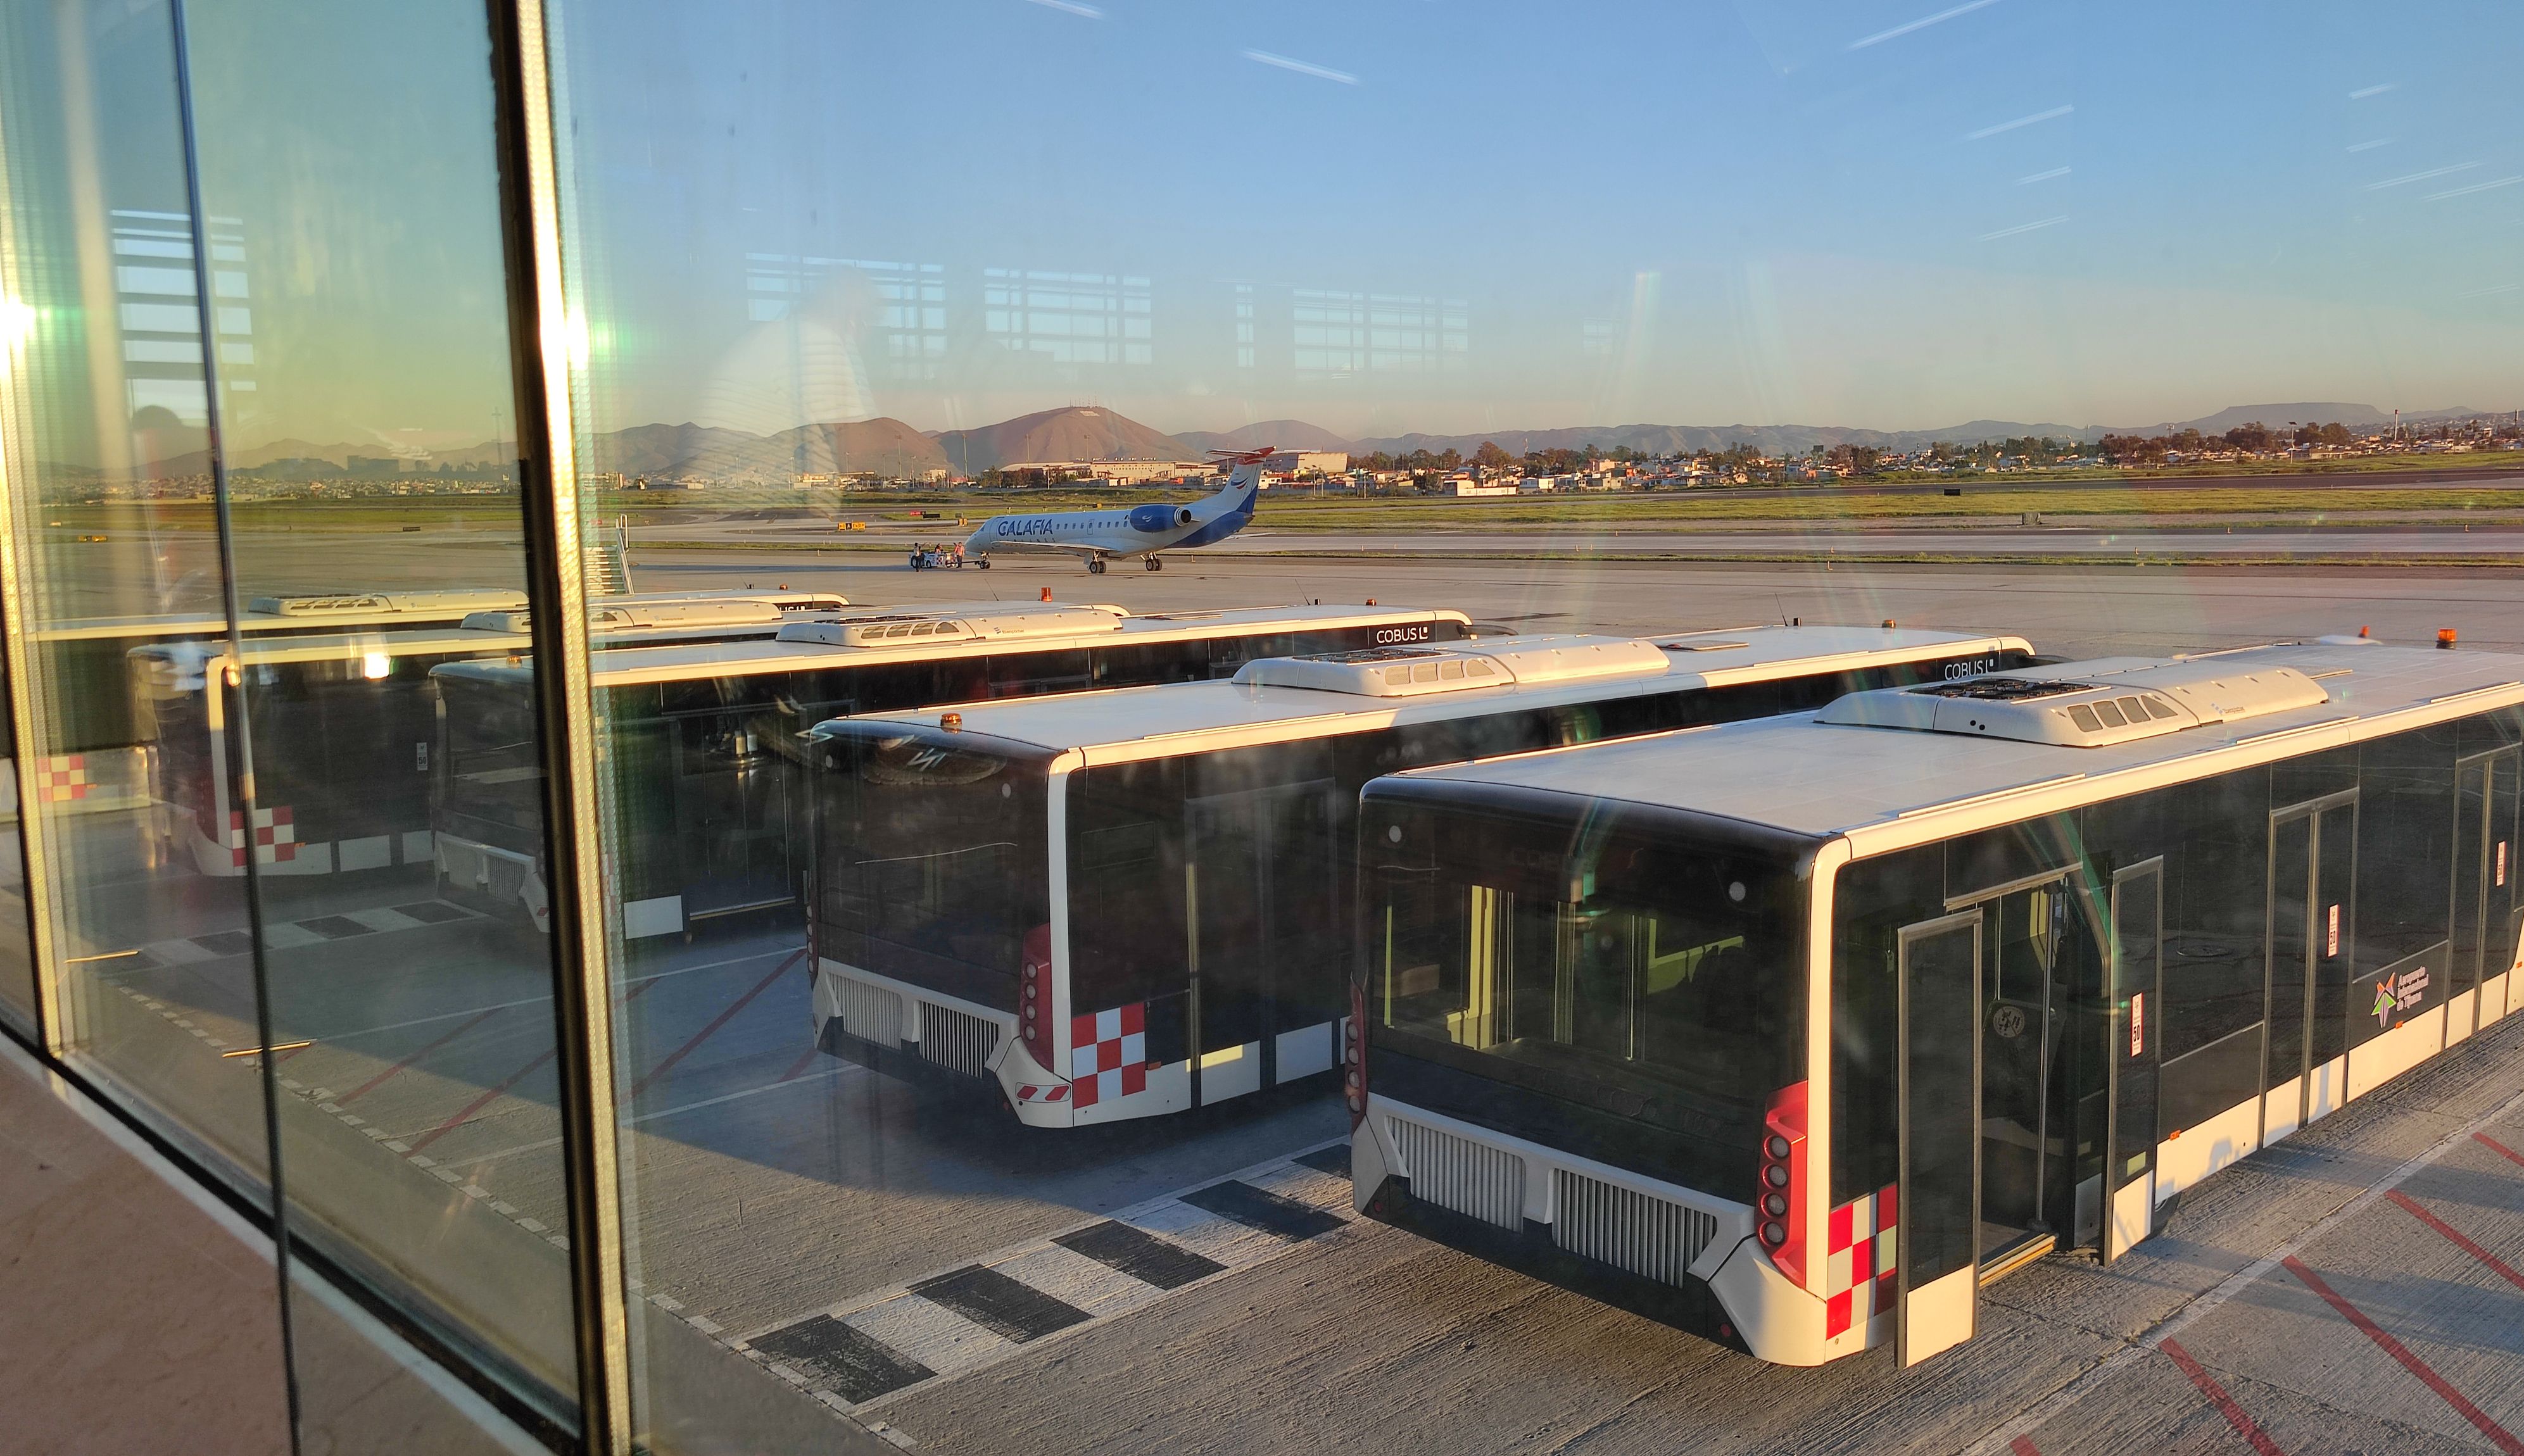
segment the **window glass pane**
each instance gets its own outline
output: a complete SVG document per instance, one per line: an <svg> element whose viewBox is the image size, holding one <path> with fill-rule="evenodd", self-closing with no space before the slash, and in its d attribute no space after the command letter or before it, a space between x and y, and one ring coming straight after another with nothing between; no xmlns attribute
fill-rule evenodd
<svg viewBox="0 0 2524 1456"><path fill-rule="evenodd" d="M251 920L241 879L201 873L188 830L224 812L225 773L183 773L163 752L168 695L203 695L229 635L211 488L203 303L196 291L196 247L230 248L228 234L194 226L177 117L171 18L164 5L10 7L6 26L7 267L0 289L26 390L8 389L8 479L23 583L13 610L21 683L33 719L19 744L33 789L21 810L49 940L54 1038L75 1063L224 1177L258 1185L267 1176L260 1081L246 1053L258 1044ZM269 617L262 625L288 636L299 624Z"/></svg>
<svg viewBox="0 0 2524 1456"><path fill-rule="evenodd" d="M2300 488L2446 487L2441 471L2512 471L2513 420L2436 417L2436 403L2496 403L2516 329L2499 252L2522 190L2392 158L2507 127L2499 59L2452 58L2334 16L2204 51L2194 17L2087 8L1626 7L1542 23L1507 9L1169 11L1101 4L677 8L550 4L578 522L649 587L827 586L883 606L1054 599L1169 611L1374 595L1464 608L1488 636L1823 621L2021 628L2046 655L2185 654L2338 631L2424 642L2447 602L2339 565L2265 577L2196 562L2285 558L2397 502L2368 496L2299 527ZM1201 683L1296 641L1278 631L1239 644L1102 647L1033 663L1017 641L844 674L799 664L746 687L696 659L651 679L600 658L601 821L632 1275L682 1335L640 1350L644 1430L668 1446L788 1403L925 1420L1039 1335L969 1297L967 1268L1009 1269L1072 1223L1343 1137L1337 1103L1274 1082L1330 1051L1320 965L1385 949L1342 856L1353 801L1319 784L1822 704L1846 690L2014 666L1977 651L1915 674L1847 663L1803 684L1724 682L1714 695L1393 724L1231 781L1161 759L1165 700L1116 694L1109 752L948 726L946 711L1139 683ZM2178 1111L2257 1084L2265 1063L2269 809L2345 787L2343 760L2166 790L2086 839L2071 815L1938 848L1893 882L1851 878L1836 1115L1893 1129L1891 931L1989 891L1983 990L2028 1105L1991 1115L2082 1184L2104 1157L2104 911L2111 871L2161 855L2161 1004L2146 1004ZM1532 894L1430 862L1373 888L1432 1042L1446 1026L1542 1029L1518 1074L1581 1062L1651 1101L1680 1079L1655 1057L1668 1031L1743 1075L1721 1118L1758 1118L1774 1065L1711 991L1753 952L1655 893ZM988 558L994 515L1109 532L1208 497L1213 449L1281 449L1249 531L1206 545ZM487 756L450 790L493 878L536 850L523 789ZM1617 78L1527 107L1467 105L1463 76L1593 73L1628 55L1676 58L1654 86ZM1831 1138L1843 1205L1892 1182L1868 1136ZM2314 982L2296 1051L2348 1040L2337 981ZM935 1306L1001 1342L929 1343L904 1321ZM2178 731L2130 694L2091 717L2121 732ZM690 1378L714 1330L748 1346L725 1382ZM2219 200L2189 211L2086 204L2148 187ZM2478 87L2345 76L2373 57ZM2058 1178L2040 1207L2067 1238L2087 1222ZM798 737L853 710L885 723ZM2111 61L2028 71L2028 54Z"/></svg>
<svg viewBox="0 0 2524 1456"><path fill-rule="evenodd" d="M209 231L236 597L294 606L315 629L286 639L261 637L204 666L151 657L156 760L180 814L167 872L193 893L254 891L260 912L292 1233L310 1251L371 1285L553 1420L571 1421L577 1384L564 1252L551 944L534 919L534 865L469 848L470 817L439 843L432 803L461 775L483 821L512 826L540 819L539 725L516 709L452 743L440 736L442 667L508 661L518 635L462 623L472 610L527 606L523 525L512 462L512 397L486 12L468 4L311 12L263 0L218 0L189 11L201 186ZM223 803L180 787L218 781L222 753L239 769Z"/></svg>

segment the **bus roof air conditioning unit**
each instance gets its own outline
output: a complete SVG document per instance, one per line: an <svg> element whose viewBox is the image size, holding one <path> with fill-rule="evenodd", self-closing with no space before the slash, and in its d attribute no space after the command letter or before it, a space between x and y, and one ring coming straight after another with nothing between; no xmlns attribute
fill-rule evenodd
<svg viewBox="0 0 2524 1456"><path fill-rule="evenodd" d="M1519 684L1532 685L1622 677L1663 675L1669 671L1668 657L1654 646L1635 640L1566 635L1498 638L1474 647L1391 647L1334 654L1259 659L1240 667L1234 680L1247 686L1292 687L1372 697L1411 697Z"/></svg>
<svg viewBox="0 0 2524 1456"><path fill-rule="evenodd" d="M250 601L248 609L256 613L294 617L386 614L423 614L461 616L468 612L510 609L523 610L528 603L524 593L515 591L455 589L387 593L320 594L256 597Z"/></svg>
<svg viewBox="0 0 2524 1456"><path fill-rule="evenodd" d="M1081 635L1118 631L1122 623L1115 613L1094 606L1044 608L877 614L789 623L778 630L779 641L840 646L878 648L954 640L999 640Z"/></svg>
<svg viewBox="0 0 2524 1456"><path fill-rule="evenodd" d="M2326 704L2330 695L2296 667L2267 666L2249 670L2234 662L2161 662L2126 667L2118 662L2062 664L2071 679L2013 674L1854 694L1840 699L1817 716L1823 723L1950 733L2067 747L2102 747Z"/></svg>

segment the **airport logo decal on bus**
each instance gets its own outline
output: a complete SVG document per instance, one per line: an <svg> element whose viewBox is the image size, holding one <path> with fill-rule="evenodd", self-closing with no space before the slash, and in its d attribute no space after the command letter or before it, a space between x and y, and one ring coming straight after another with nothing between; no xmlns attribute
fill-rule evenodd
<svg viewBox="0 0 2524 1456"><path fill-rule="evenodd" d="M2377 995L2371 1014L2375 1015L2382 1029L2392 1029L2396 1012L2410 1009L2422 999L2429 986L2430 978L2426 966L2417 966L2397 976L2388 976L2376 984Z"/></svg>
<svg viewBox="0 0 2524 1456"><path fill-rule="evenodd" d="M1137 1093L1145 1090L1147 1067L1144 1031L1145 1001L1073 1017L1072 1075L1075 1106L1085 1108L1103 1100Z"/></svg>

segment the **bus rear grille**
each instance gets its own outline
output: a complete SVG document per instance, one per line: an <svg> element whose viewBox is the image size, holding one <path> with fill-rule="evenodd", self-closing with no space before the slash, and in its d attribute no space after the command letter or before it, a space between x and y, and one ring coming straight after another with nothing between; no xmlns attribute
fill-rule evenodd
<svg viewBox="0 0 2524 1456"><path fill-rule="evenodd" d="M987 1077L987 1062L995 1044L998 1029L989 1021L925 1001L922 1005L922 1024L921 1055L929 1061L964 1075L978 1078Z"/></svg>
<svg viewBox="0 0 2524 1456"><path fill-rule="evenodd" d="M867 984L848 976L836 976L838 1007L846 1033L884 1047L894 1047L899 1043L903 1027L903 1000L897 993Z"/></svg>
<svg viewBox="0 0 2524 1456"><path fill-rule="evenodd" d="M1523 1230L1525 1197L1525 1161L1512 1153L1397 1118L1387 1122L1409 1177L1413 1197L1515 1232Z"/></svg>
<svg viewBox="0 0 2524 1456"><path fill-rule="evenodd" d="M1553 1226L1554 1241L1564 1249L1665 1284L1679 1284L1690 1264L1717 1235L1716 1216L1566 1170L1555 1170L1557 1216Z"/></svg>

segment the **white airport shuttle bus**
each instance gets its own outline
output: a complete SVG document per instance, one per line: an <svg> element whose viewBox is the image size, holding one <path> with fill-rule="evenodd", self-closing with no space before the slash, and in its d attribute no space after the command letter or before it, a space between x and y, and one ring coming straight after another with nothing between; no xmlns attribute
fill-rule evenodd
<svg viewBox="0 0 2524 1456"><path fill-rule="evenodd" d="M1355 1014L1366 1036L1347 1044L1356 1205L1369 1214L1781 1364L1814 1365L1891 1340L1909 1365L1971 1336L1979 1287L2056 1247L2119 1257L2204 1179L2427 1060L2524 1000L2516 867L2524 658L2322 642L2165 659L2114 658L1855 695L1816 713L1380 778L1363 793Z"/></svg>
<svg viewBox="0 0 2524 1456"><path fill-rule="evenodd" d="M1453 610L1349 606L1278 607L1131 615L1118 607L986 602L826 612L780 627L775 640L596 652L591 674L597 713L607 723L618 850L611 871L627 939L675 934L713 917L797 905L806 857L803 805L793 808L801 734L832 715L961 701L1223 678L1255 656L1460 639L1468 619ZM534 736L532 659L450 662L432 670L444 707L441 751L434 758L433 845L443 888L546 926L541 757Z"/></svg>
<svg viewBox="0 0 2524 1456"><path fill-rule="evenodd" d="M517 603L469 613L457 626L277 636L266 631L246 640L241 665L225 635L129 648L130 686L160 840L206 875L240 876L250 854L267 875L310 875L433 862L428 800L439 708L433 668L451 661L514 657L531 650L528 612ZM848 599L828 592L781 592L750 595L663 594L599 599L588 606L592 640L601 647L767 640L798 613L841 609ZM251 708L259 801L251 811L230 801L228 717L238 699L215 687L236 668Z"/></svg>
<svg viewBox="0 0 2524 1456"><path fill-rule="evenodd" d="M1002 1098L1027 1126L1063 1127L1177 1112L1335 1070L1345 991L1354 809L1361 785L1395 769L1816 706L1851 689L1970 676L2031 659L2018 638L1872 628L1770 627L1644 641L1579 636L1517 637L1256 660L1226 682L828 721L809 746L817 812L810 910L818 1045L897 1075Z"/></svg>
<svg viewBox="0 0 2524 1456"><path fill-rule="evenodd" d="M1148 571L1163 568L1159 551L1195 549L1229 539L1252 519L1258 500L1262 465L1276 451L1269 447L1224 456L1218 462L1231 466L1227 483L1212 497L1187 504L1157 503L1076 511L1000 514L984 521L962 545L964 556L986 570L995 552L1066 554L1083 558L1092 574L1104 574L1109 558L1140 557Z"/></svg>
<svg viewBox="0 0 2524 1456"><path fill-rule="evenodd" d="M24 645L56 711L45 746L53 750L35 764L38 801L58 805L54 812L92 812L142 807L150 801L151 783L145 711L125 687L133 649L155 644L213 644L226 642L230 625L223 614L195 614L73 619L29 626ZM235 626L248 642L370 630L448 626L483 610L523 609L527 602L522 591L437 588L418 591L338 592L251 598ZM13 765L0 774L0 815L16 812L17 779ZM14 728L0 720L0 766L15 756Z"/></svg>

